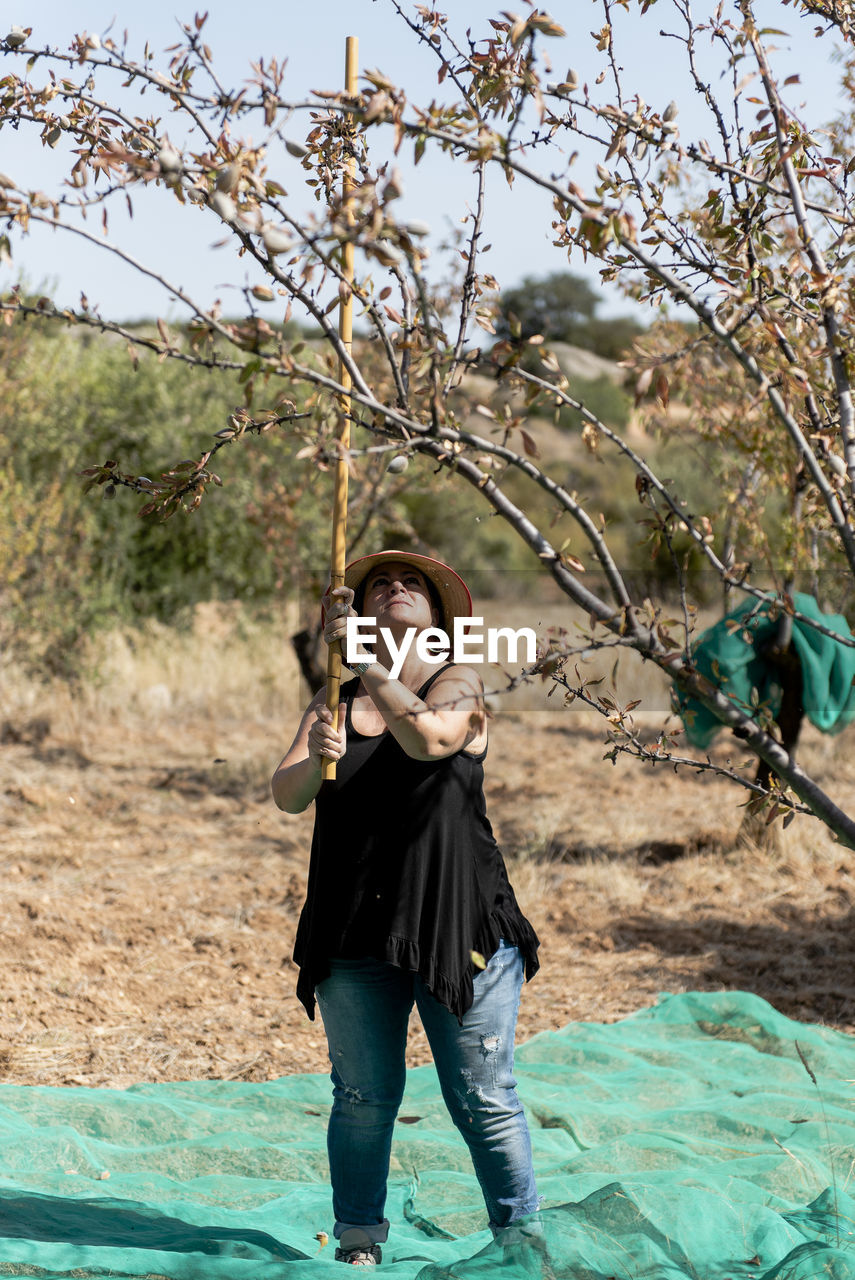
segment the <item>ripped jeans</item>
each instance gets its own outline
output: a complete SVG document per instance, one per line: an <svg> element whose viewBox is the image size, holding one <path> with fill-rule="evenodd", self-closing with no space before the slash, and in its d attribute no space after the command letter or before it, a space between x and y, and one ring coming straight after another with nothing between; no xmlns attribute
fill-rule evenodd
<svg viewBox="0 0 855 1280"><path fill-rule="evenodd" d="M502 942L486 968L474 978L474 1001L462 1023L427 992L419 976L371 958L331 961L331 975L317 986L316 993L329 1044L334 1100L328 1128L328 1149L337 1238L351 1226L363 1227L375 1243L385 1242L389 1225L384 1213L393 1129L405 1085L405 1050L409 1015L415 1001L429 1041L445 1102L469 1149L494 1232L538 1208L529 1134L513 1075L514 1038L524 967L519 949Z"/></svg>

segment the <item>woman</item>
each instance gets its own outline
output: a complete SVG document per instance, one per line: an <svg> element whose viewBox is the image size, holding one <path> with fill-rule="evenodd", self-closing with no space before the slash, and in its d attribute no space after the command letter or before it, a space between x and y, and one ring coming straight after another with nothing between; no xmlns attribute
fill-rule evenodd
<svg viewBox="0 0 855 1280"><path fill-rule="evenodd" d="M411 642L397 680L389 674L408 628L452 631L454 618L471 616L471 595L459 575L435 559L387 550L356 561L346 569L345 586L325 596L325 641L345 640L347 616L376 618L376 662L348 662L357 677L341 687L340 730L335 732L322 690L309 704L293 743L272 778L273 799L285 812L301 812L315 799L316 809L307 898L298 927L294 956L301 969L297 992L312 1019L317 996L328 1040L334 1101L327 1132L338 1260L368 1266L379 1261L389 1226L384 1210L393 1127L404 1089L407 1024L413 1002L417 1005L434 1057L445 1102L470 1151L494 1233L537 1208L529 1135L512 1074L515 1027L522 981L536 972L538 939L517 904L485 812L482 784L487 731L482 682L473 667L425 662ZM336 779L321 784L322 759L337 760Z"/></svg>

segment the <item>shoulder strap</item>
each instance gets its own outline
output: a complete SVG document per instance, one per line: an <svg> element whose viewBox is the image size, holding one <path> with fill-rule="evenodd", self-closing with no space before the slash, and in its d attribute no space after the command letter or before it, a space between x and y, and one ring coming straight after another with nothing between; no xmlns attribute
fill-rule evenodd
<svg viewBox="0 0 855 1280"><path fill-rule="evenodd" d="M416 696L423 699L433 685L442 673L450 669L456 664L448 662L445 666L441 667L431 675L428 679L416 692Z"/></svg>
<svg viewBox="0 0 855 1280"><path fill-rule="evenodd" d="M339 695L339 703L345 706L345 726L348 732L353 730L351 715L351 710L354 697L359 684L359 677L354 677L340 686ZM341 724L341 715L339 721Z"/></svg>

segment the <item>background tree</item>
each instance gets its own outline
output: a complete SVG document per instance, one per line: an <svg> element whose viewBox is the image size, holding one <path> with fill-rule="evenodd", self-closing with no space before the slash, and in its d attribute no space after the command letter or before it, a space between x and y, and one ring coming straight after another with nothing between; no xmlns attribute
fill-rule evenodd
<svg viewBox="0 0 855 1280"><path fill-rule="evenodd" d="M201 456L147 480L109 459L88 469L92 485L128 488L145 495L144 512L168 515L181 506L196 508L215 480L214 454L267 429L301 432L297 459L323 469L336 454L337 360L351 373L356 472L374 449L421 456L435 469L471 486L509 525L579 611L584 624L555 639L544 659L569 700L582 700L607 721L611 750L685 763L665 733L652 748L636 734L631 708L574 675L577 655L592 648L636 651L731 729L777 775L763 788L742 767L713 765L782 808L808 808L853 845L855 821L782 749L766 708L738 702L696 667L691 648L695 612L677 539L684 540L724 585L832 637L824 623L799 617L788 585L805 556L805 527L827 571L855 577L855 417L851 387L853 300L847 268L855 232L849 185L852 162L789 105L749 0L696 20L687 0L643 0L640 9L680 47L690 83L709 113L710 135L681 139L676 104L650 106L625 80L618 46L629 0L602 0L603 26L593 34L603 69L591 87L570 70L562 82L547 81L540 44L560 40L564 30L543 10L496 17L485 37L458 42L442 13L389 1L435 63L447 100L419 106L384 72L367 72L356 96L330 89L303 103L287 100L280 66L258 62L251 85L231 90L217 80L197 17L163 70L149 52L138 62L112 39L78 36L66 54L30 42L28 31L10 30L2 109L3 126L36 131L46 144L72 143L69 185L45 194L10 176L1 191L8 238L39 224L67 228L121 257L109 236L109 210L144 184L220 233L247 262L246 314L235 321L197 303L151 264L145 267L192 319L186 334L165 327L141 338L82 306L58 315L50 302L8 297L2 307L13 320L33 312L125 338L163 358L237 374L243 399ZM483 429L460 417L453 396L480 356L471 325L492 331L498 282L479 266L488 174L501 180L532 183L552 198L552 239L564 253L583 253L642 304L677 303L698 327L696 335L655 330L634 356L637 397L667 404L673 384L689 386L699 366L703 395L720 379L732 410L723 429L709 416L709 449L720 460L738 455L740 422L750 427L743 495L711 480L699 506L687 502L666 472L579 402L571 383L547 353L542 373L529 369L524 344L500 340L491 351L495 378L524 398L486 409ZM650 539L669 549L680 616L675 623L620 568L605 524L572 480L541 465L532 415L565 407L580 413L582 441L597 456L631 465ZM430 145L472 171L473 195L457 285L437 293L425 274L424 226L397 219L394 155L410 148L416 162ZM781 486L782 477L799 476L799 505L774 523L791 525L791 560L780 579L768 577L773 544L749 497ZM299 153L318 206L307 217L273 174L277 148ZM782 1L782 13L808 15L808 32L852 38L844 6ZM319 328L324 351L288 339L260 313L279 297L287 320L296 306ZM348 352L339 340L333 312L350 290L371 338ZM600 158L588 182L574 167L573 142L583 136ZM354 205L346 210L340 200L342 169L354 158L358 169ZM356 279L347 281L339 258L345 240L359 251ZM307 387L312 429L297 423L296 386ZM534 521L535 494L548 496L552 518ZM145 88L145 103L128 103L127 92ZM308 128L295 139L296 120L308 116Z"/></svg>
<svg viewBox="0 0 855 1280"><path fill-rule="evenodd" d="M501 340L526 341L539 334L547 340L565 342L593 352L607 359L619 360L629 351L633 342L643 331L643 326L633 317L626 315L603 318L596 315L602 299L586 279L568 272L557 272L541 278L526 275L519 285L502 291L499 296L495 321L496 336Z"/></svg>

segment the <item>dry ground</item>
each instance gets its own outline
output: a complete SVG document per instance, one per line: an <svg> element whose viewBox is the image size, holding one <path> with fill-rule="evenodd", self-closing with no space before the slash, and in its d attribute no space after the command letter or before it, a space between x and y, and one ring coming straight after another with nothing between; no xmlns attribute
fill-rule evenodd
<svg viewBox="0 0 855 1280"><path fill-rule="evenodd" d="M322 1028L307 1021L293 993L292 941L304 890L312 815L280 815L268 797L268 775L287 744L301 698L285 646L210 614L187 640L155 632L144 645L115 641L101 656L98 682L80 690L40 689L8 672L0 702L0 963L0 1070L6 1083L110 1085L192 1078L258 1079L327 1068ZM736 846L742 795L729 783L690 773L654 772L626 759L604 764L600 728L579 712L546 709L541 691L531 691L496 715L488 764L488 804L521 901L542 937L542 970L523 995L520 1039L574 1020L612 1021L652 1003L660 991L732 988L755 992L792 1017L855 1031L855 855L834 844L814 821L797 817L774 851ZM855 804L854 734L826 740L806 733L802 760L845 807ZM414 1026L410 1061L426 1060L425 1040Z"/></svg>

